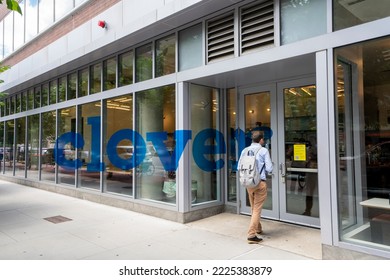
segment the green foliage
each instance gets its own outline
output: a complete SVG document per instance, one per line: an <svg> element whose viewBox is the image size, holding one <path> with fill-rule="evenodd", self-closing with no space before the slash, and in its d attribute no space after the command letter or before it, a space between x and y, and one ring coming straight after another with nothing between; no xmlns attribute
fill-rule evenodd
<svg viewBox="0 0 390 280"><path fill-rule="evenodd" d="M7 8L12 11L16 11L21 14L22 14L22 13L21 9L17 0L6 0ZM3 4L3 0L0 0L0 4Z"/></svg>

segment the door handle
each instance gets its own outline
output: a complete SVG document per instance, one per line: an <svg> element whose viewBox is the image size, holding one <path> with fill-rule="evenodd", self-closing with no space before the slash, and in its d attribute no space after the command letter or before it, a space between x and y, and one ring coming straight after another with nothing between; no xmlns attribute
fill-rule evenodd
<svg viewBox="0 0 390 280"><path fill-rule="evenodd" d="M285 177L286 173L286 168L284 163L280 163L279 167L281 176L284 177Z"/></svg>

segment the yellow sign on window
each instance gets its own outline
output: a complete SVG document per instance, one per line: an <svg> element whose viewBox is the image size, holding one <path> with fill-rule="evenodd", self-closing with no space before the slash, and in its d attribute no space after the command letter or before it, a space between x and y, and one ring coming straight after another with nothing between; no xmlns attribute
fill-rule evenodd
<svg viewBox="0 0 390 280"><path fill-rule="evenodd" d="M294 157L294 161L306 161L306 145L304 144L294 144L293 149Z"/></svg>

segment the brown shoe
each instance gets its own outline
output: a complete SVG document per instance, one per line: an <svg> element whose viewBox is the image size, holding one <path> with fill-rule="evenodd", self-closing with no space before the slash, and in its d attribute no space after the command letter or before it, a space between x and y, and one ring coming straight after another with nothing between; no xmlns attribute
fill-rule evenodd
<svg viewBox="0 0 390 280"><path fill-rule="evenodd" d="M263 240L262 238L258 238L257 236L249 238L247 240L249 244L257 244L263 241Z"/></svg>

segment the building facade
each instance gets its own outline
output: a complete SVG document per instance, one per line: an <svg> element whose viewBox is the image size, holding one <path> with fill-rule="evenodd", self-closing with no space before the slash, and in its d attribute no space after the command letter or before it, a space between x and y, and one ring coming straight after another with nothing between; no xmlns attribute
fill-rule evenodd
<svg viewBox="0 0 390 280"><path fill-rule="evenodd" d="M262 215L269 219L320 228L324 259L388 259L390 255L390 43L390 1L318 0L151 0L147 1L121 0L100 1L92 0L20 0L23 16L4 9L0 13L1 64L12 67L1 74L0 92L4 92L0 120L0 178L39 188L140 212L184 223L226 211L244 215L250 213L246 192L237 182L237 157L250 140L251 130L263 130L275 169L267 178L268 196Z"/></svg>

